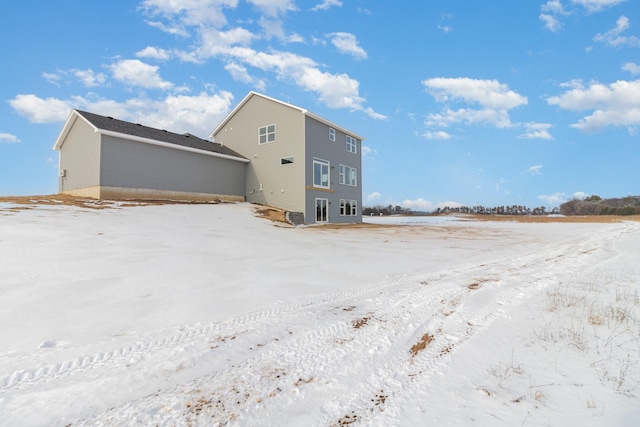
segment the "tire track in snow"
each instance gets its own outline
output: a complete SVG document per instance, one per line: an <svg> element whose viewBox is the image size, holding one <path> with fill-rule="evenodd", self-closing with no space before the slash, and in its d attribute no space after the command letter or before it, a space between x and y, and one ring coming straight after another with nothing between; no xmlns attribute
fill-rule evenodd
<svg viewBox="0 0 640 427"><path fill-rule="evenodd" d="M418 376L423 377L433 374L460 348L480 332L489 328L494 321L532 296L552 285L559 282L555 275L555 270L544 269L546 263L570 262L575 269L589 265L590 256L594 249L604 247L603 243L611 242L631 229L627 227L618 229L614 232L600 232L574 245L567 243L549 255L535 255L527 257L519 263L515 263L508 269L500 269L499 265L486 265L501 271L511 271L509 281L527 284L511 287L497 295L498 299L472 312L459 310L443 319L430 319L417 328L408 345L418 342L420 338L436 329L438 333L433 335L433 340L414 358L407 357L407 353L399 352L388 358L382 367L377 369L361 382L361 386L354 390L347 396L341 396L340 403L326 404L322 411L324 415L319 425L337 425L337 421L349 414L365 424L377 415L371 403L375 392L385 392L385 407L401 404L389 396L409 392L418 383L413 379Z"/></svg>
<svg viewBox="0 0 640 427"><path fill-rule="evenodd" d="M105 364L128 365L139 360L145 355L163 350L169 349L195 342L199 342L209 338L213 339L220 336L236 334L244 327L267 322L272 319L277 319L289 314L312 309L321 305L334 304L392 287L400 286L415 279L416 274L408 274L376 283L306 300L285 304L281 306L240 316L226 322L211 324L200 328L185 327L186 331L168 338L146 343L139 343L113 350L79 357L71 360L33 369L16 371L0 378L0 392L5 392L13 388L32 386L42 382L49 381L61 376L71 374L75 371L98 367Z"/></svg>
<svg viewBox="0 0 640 427"><path fill-rule="evenodd" d="M209 392L201 398L208 401L217 399L226 408L233 408L236 414L241 412L250 418L255 411L249 398L265 401L279 397L270 395L274 389L285 390L291 381L291 375L302 378L307 373L320 372L342 363L345 357L353 357L354 350L363 352L380 338L380 330L373 328L364 328L355 332L351 319L343 319L318 329L314 329L285 343L281 343L274 349L266 348L260 353L197 381L140 401L128 403L116 410L118 414L133 421L142 408L153 407L156 414L166 414L167 400L176 395L191 395L195 389L212 390L207 384L239 384L238 372L276 366L286 367L290 372L289 377L263 379L261 383L241 389L247 394L245 398L235 402L225 399L235 397L224 390ZM426 314L430 320L437 320L441 323L456 316L442 315L441 301L461 299L465 295L478 295L501 288L501 282L489 283L474 292L468 289L470 278L486 271L487 265L474 265L453 273L434 276L414 276L413 280L418 289L395 300L371 314L381 321L399 319L399 323L411 323L424 324ZM396 346L387 365L392 366L405 363L409 360L408 345ZM331 341L342 337L348 331L358 338L351 345L344 347L331 345ZM496 315L496 303L489 303L479 311L477 322L482 322L489 315ZM226 412L221 414L209 414L208 422L225 422ZM90 424L107 419L114 414L103 414L91 420ZM416 330L404 344L415 342L421 331ZM503 295L503 299L508 299L521 290L513 289ZM388 294L375 296L380 301L387 300ZM290 324L291 318L279 320L282 325ZM407 305L412 306L409 317L403 316L407 311ZM445 335L437 336L435 344L439 344ZM428 285L420 285L422 281L433 281ZM259 419L265 414L255 414L255 420ZM365 401L371 395L364 392ZM163 423L161 418L152 421ZM532 263L526 256L525 263ZM406 280L395 284L406 284ZM504 266L499 266L500 270L504 271ZM421 309L431 309L430 313ZM389 288L388 292L396 291Z"/></svg>
<svg viewBox="0 0 640 427"><path fill-rule="evenodd" d="M129 402L116 410L120 422L124 416L131 422L139 422L138 415L142 408L153 407L156 414L167 414L168 401L175 395L189 396L197 389L211 390L210 384L234 384L234 389L244 381L237 374L249 370L268 371L267 367L287 367L289 374L280 378L263 378L260 388L247 387L246 391L253 400L247 398L236 401L236 395L226 390L219 390L217 394L209 391L202 400L216 400L225 408L234 407L235 412L245 412L250 410L250 404L256 400L267 400L277 398L269 395L274 389L283 390L291 386L292 377L305 376L302 372L311 366L318 370L338 363L349 354L352 346L342 347L330 345L332 341L354 331L353 319L336 319L336 321L290 339L285 343L280 343L275 349L265 348L258 354L227 367L195 382L175 388L160 395L156 395L134 402ZM467 293L466 288L450 289L451 283L442 280L439 284L426 286L418 284L418 290L402 297L375 315L381 318L397 317L406 310L406 303L431 307L436 306L443 297ZM367 348L363 341L374 342L379 336L379 332L372 328L364 328L355 333L358 337L357 346ZM82 424L92 425L103 422L115 416L111 411L90 420L81 420ZM215 418L207 418L211 423L228 421L226 412L210 415ZM161 418L144 421L163 424ZM291 319L285 319L280 322L285 325L290 324ZM387 294L375 296L380 300L387 298ZM332 306L327 308L327 312L340 308ZM437 285L442 285L442 289L438 290ZM167 420L173 418L169 413Z"/></svg>

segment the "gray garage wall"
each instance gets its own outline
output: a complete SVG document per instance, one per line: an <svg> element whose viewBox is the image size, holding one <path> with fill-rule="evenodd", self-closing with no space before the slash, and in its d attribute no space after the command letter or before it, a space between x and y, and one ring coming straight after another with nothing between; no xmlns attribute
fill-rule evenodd
<svg viewBox="0 0 640 427"><path fill-rule="evenodd" d="M103 135L101 147L101 168L100 185L104 187L134 188L166 191L244 196L245 189L246 163L239 161L191 152Z"/></svg>

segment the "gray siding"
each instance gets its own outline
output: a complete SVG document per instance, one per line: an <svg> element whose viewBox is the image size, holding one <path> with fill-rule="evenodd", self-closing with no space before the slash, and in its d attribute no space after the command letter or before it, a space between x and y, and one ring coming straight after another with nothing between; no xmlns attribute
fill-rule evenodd
<svg viewBox="0 0 640 427"><path fill-rule="evenodd" d="M200 193L244 196L245 187L246 163L233 160L216 157L107 136L103 136L101 152L100 185L104 186Z"/></svg>
<svg viewBox="0 0 640 427"><path fill-rule="evenodd" d="M307 116L305 124L306 156L306 165L305 182L307 190L306 211L310 214L304 219L308 223L315 223L315 198L325 198L329 200L329 222L341 222L348 223L361 222L362 196L361 140L357 140L357 153L346 152L346 134L335 128L335 141L329 141L329 126ZM330 162L330 191L313 190L313 157L322 159ZM340 164L357 169L357 186L344 185L339 183L339 168ZM340 199L357 200L357 216L340 216Z"/></svg>
<svg viewBox="0 0 640 427"><path fill-rule="evenodd" d="M74 190L98 186L100 177L99 171L100 157L100 135L94 132L94 129L82 119L76 119L71 128L64 142L60 148L60 172L66 176L60 177L59 186L59 191L61 192Z"/></svg>

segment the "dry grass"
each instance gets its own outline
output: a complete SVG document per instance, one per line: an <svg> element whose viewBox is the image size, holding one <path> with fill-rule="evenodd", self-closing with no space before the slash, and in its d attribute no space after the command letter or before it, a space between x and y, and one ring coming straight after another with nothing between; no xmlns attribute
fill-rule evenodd
<svg viewBox="0 0 640 427"><path fill-rule="evenodd" d="M58 205L74 206L93 209L104 209L113 208L117 202L117 207L126 207L156 205L179 204L214 204L223 203L219 200L211 201L194 201L172 200L156 200L148 199L140 200L136 199L120 200L104 200L85 197L73 196L65 194L57 194L53 195L15 196L6 196L0 197L0 203L10 203L18 205L17 209L28 209L27 205Z"/></svg>
<svg viewBox="0 0 640 427"><path fill-rule="evenodd" d="M613 215L578 216L532 216L510 215L476 215L470 214L463 217L473 219L480 221L495 221L504 222L506 221L524 223L612 223L626 221L640 221L640 215L621 216Z"/></svg>
<svg viewBox="0 0 640 427"><path fill-rule="evenodd" d="M286 220L286 212L275 208L267 207L262 207L255 210L258 217L270 220L275 222L287 224L289 223Z"/></svg>

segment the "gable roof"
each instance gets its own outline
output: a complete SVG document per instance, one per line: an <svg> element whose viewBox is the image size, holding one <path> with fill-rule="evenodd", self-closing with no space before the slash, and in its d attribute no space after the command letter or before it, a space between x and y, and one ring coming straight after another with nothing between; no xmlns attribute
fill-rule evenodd
<svg viewBox="0 0 640 427"><path fill-rule="evenodd" d="M365 138L357 134L322 117L305 109L296 106L256 92L252 90L222 121L210 134L209 137L213 139L217 133L218 133L225 127L228 122L253 96L257 96L296 110L303 114L329 126L353 137L363 142Z"/></svg>
<svg viewBox="0 0 640 427"><path fill-rule="evenodd" d="M96 133L162 146L221 157L248 162L248 160L231 149L221 144L199 138L188 133L180 134L125 121L80 110L73 110L70 115L52 149L59 150L76 120L81 119L88 123Z"/></svg>

